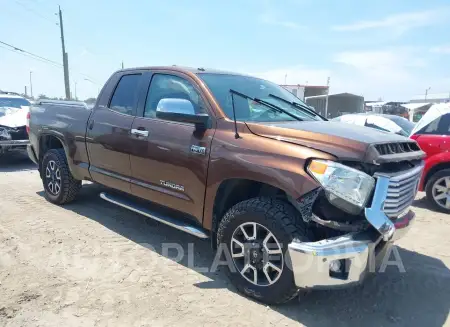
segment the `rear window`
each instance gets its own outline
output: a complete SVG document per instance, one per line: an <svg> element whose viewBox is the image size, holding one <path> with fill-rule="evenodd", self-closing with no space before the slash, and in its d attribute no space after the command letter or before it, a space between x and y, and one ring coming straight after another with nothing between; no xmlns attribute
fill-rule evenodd
<svg viewBox="0 0 450 327"><path fill-rule="evenodd" d="M0 107L8 107L21 108L21 106L29 106L31 105L29 101L24 98L19 98L1 97L0 95Z"/></svg>
<svg viewBox="0 0 450 327"><path fill-rule="evenodd" d="M133 115L133 112L137 105L138 93L139 84L141 79L142 74L134 74L132 75L126 75L122 76L115 90L110 103L109 108L113 110L124 114Z"/></svg>

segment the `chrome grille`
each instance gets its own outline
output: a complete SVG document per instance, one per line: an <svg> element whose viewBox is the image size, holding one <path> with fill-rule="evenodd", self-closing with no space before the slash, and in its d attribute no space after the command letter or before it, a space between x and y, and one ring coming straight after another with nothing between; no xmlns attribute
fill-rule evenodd
<svg viewBox="0 0 450 327"><path fill-rule="evenodd" d="M388 217L392 218L396 218L406 210L413 203L417 191L423 167L422 165L398 174L390 176L387 194L383 210Z"/></svg>

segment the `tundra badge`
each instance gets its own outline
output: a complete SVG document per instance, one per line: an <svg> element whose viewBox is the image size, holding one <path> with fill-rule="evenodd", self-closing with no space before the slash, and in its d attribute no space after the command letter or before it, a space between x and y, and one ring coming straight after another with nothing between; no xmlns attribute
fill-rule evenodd
<svg viewBox="0 0 450 327"><path fill-rule="evenodd" d="M206 148L204 147L199 146L195 145L191 145L191 152L197 154L205 155L206 153Z"/></svg>
<svg viewBox="0 0 450 327"><path fill-rule="evenodd" d="M179 185L169 181L160 180L160 184L163 186L168 187L175 190L180 190L178 191L184 192L184 187L183 185Z"/></svg>

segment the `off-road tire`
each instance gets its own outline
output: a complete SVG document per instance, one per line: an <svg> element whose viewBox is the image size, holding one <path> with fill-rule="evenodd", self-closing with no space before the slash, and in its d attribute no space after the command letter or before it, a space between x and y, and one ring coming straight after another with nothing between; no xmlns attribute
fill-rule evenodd
<svg viewBox="0 0 450 327"><path fill-rule="evenodd" d="M51 149L45 153L42 162L41 169L43 170L42 175L41 173L44 189L45 198L50 202L59 205L68 203L74 200L79 192L82 186L82 181L75 179L72 175L69 169L65 153L63 149ZM50 160L56 161L55 162L60 171L61 181L61 187L59 193L55 195L49 192L46 180L45 174L45 170L47 165Z"/></svg>
<svg viewBox="0 0 450 327"><path fill-rule="evenodd" d="M433 207L435 209L441 212L446 213L450 213L450 209L446 209L439 205L433 197L433 187L436 181L441 178L446 176L450 177L450 169L444 169L439 171L438 171L431 176L428 180L425 189L426 193L426 197L428 201Z"/></svg>
<svg viewBox="0 0 450 327"><path fill-rule="evenodd" d="M226 272L233 285L242 293L259 301L268 304L280 304L290 301L298 295L299 290L295 284L289 256L287 255L288 245L294 238L304 242L313 240L309 230L296 209L286 201L265 197L260 197L247 200L239 203L234 206L225 214L218 227L217 238L218 252L221 247L231 253L230 244L233 233L238 226L246 222L255 222L263 226L273 233L281 245L284 256L284 261L283 270L279 278L274 284L266 286L261 286L253 284L246 280L236 269L230 271L230 266L234 268L233 259L225 268Z"/></svg>

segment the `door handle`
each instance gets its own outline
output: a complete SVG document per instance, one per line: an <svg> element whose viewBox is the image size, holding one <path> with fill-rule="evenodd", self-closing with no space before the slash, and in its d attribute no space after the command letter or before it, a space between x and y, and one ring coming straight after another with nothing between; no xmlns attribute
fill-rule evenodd
<svg viewBox="0 0 450 327"><path fill-rule="evenodd" d="M131 134L137 136L139 136L148 137L149 132L145 130L133 129L131 129Z"/></svg>

